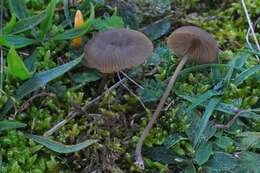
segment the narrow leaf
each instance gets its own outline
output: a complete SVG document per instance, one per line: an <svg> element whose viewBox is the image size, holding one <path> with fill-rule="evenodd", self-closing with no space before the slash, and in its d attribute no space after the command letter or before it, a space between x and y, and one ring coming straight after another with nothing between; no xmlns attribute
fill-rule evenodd
<svg viewBox="0 0 260 173"><path fill-rule="evenodd" d="M40 26L41 26L40 28L42 32L43 35L45 35L50 29L52 25L53 19L54 13L55 15L56 0L51 0L51 1L48 6L46 11L47 15L45 19L42 21Z"/></svg>
<svg viewBox="0 0 260 173"><path fill-rule="evenodd" d="M64 13L66 20L71 28L73 27L72 22L70 18L69 11L69 0L64 0L63 5L64 3Z"/></svg>
<svg viewBox="0 0 260 173"><path fill-rule="evenodd" d="M213 147L211 142L209 142L201 144L196 152L195 156L195 160L199 166L200 165L201 165L208 161L209 158L212 153Z"/></svg>
<svg viewBox="0 0 260 173"><path fill-rule="evenodd" d="M221 102L216 106L215 110L216 110L229 114L233 115L235 114L234 110L237 109L234 105L230 104L226 104L226 103ZM196 98L189 96L180 94L179 92L175 91L175 92L177 95L185 100L189 101L190 102L194 102L194 101ZM201 105L200 106L206 107L208 102L208 101L204 103L199 104Z"/></svg>
<svg viewBox="0 0 260 173"><path fill-rule="evenodd" d="M9 22L5 24L5 26L3 28L3 33L7 34L7 33L11 32L11 31L16 23L16 17L13 13L12 16Z"/></svg>
<svg viewBox="0 0 260 173"><path fill-rule="evenodd" d="M46 17L47 13L45 12L43 12L38 15L37 15L30 17L25 18L19 21L15 24L11 33L14 34L21 33L21 32L29 30L41 23Z"/></svg>
<svg viewBox="0 0 260 173"><path fill-rule="evenodd" d="M69 153L76 152L89 146L93 144L98 142L98 140L87 140L81 143L80 143L73 145L65 145L49 139L45 137L30 134L26 134L25 132L25 136L30 139L31 139L36 142L42 145L43 145L49 149L56 152L61 153Z"/></svg>
<svg viewBox="0 0 260 173"><path fill-rule="evenodd" d="M14 48L11 48L8 53L7 57L8 71L10 74L11 75L18 78L22 80L28 79L31 75L30 73L24 64L22 60L15 50Z"/></svg>
<svg viewBox="0 0 260 173"><path fill-rule="evenodd" d="M229 68L227 73L224 79L224 82L225 86L228 86L230 83L233 73L236 62L236 59L233 59L227 64L230 65L230 68Z"/></svg>
<svg viewBox="0 0 260 173"><path fill-rule="evenodd" d="M147 148L144 148L144 152L143 152L145 156L149 158L158 162L160 162L166 164L172 164L176 163L181 164L179 163L187 161L183 158L178 156L170 149L168 149L164 147L151 147Z"/></svg>
<svg viewBox="0 0 260 173"><path fill-rule="evenodd" d="M21 36L15 35L3 35L1 36L0 37L0 45L5 46L10 48L11 47L18 48L22 48L35 43L35 40L26 38Z"/></svg>
<svg viewBox="0 0 260 173"><path fill-rule="evenodd" d="M11 9L11 12L15 14L18 19L22 19L27 17L27 10L25 2L25 0L8 0L10 11Z"/></svg>
<svg viewBox="0 0 260 173"><path fill-rule="evenodd" d="M11 121L5 120L4 121L0 121L0 132L4 130L12 129L21 128L25 127L26 125L26 124L15 121Z"/></svg>
<svg viewBox="0 0 260 173"><path fill-rule="evenodd" d="M179 134L172 134L174 135L169 135L171 136L167 137L164 143L164 146L167 148L169 148L173 146L183 140L187 140L189 139L182 136Z"/></svg>
<svg viewBox="0 0 260 173"><path fill-rule="evenodd" d="M27 68L30 72L35 71L36 69L37 58L39 54L38 53L37 48L32 54L32 55L25 59L24 62Z"/></svg>
<svg viewBox="0 0 260 173"><path fill-rule="evenodd" d="M95 13L94 7L92 3L91 4L91 11L90 15L88 19L81 27L77 28L70 29L65 31L65 32L55 35L52 39L55 40L66 40L71 39L82 36L83 35L88 32L91 26L91 21L94 19Z"/></svg>
<svg viewBox="0 0 260 173"><path fill-rule="evenodd" d="M142 29L142 33L143 31L151 40L155 40L163 36L167 33L168 33L171 28L171 23L167 17L166 19L162 20L156 21L153 23L149 25Z"/></svg>
<svg viewBox="0 0 260 173"><path fill-rule="evenodd" d="M50 81L62 75L76 65L80 63L83 56L82 54L82 56L70 62L52 69L48 70L49 71L40 72L36 74L30 79L24 83L16 90L14 98L19 101L20 100L27 95L45 85ZM9 100L8 100L0 114L0 118L4 116L12 107L13 106L11 101Z"/></svg>
<svg viewBox="0 0 260 173"><path fill-rule="evenodd" d="M249 57L250 54L246 52L242 53L238 59L236 61L236 65L235 66L239 68L242 68L246 62Z"/></svg>
<svg viewBox="0 0 260 173"><path fill-rule="evenodd" d="M201 119L198 124L197 136L195 137L194 141L194 145L196 146L200 140L201 136L202 136L203 132L207 126L207 125L209 121L209 119L213 112L217 104L219 103L220 99L221 98L212 98L209 102L203 115Z"/></svg>
<svg viewBox="0 0 260 173"><path fill-rule="evenodd" d="M243 83L243 81L249 77L257 72L259 72L260 70L260 65L257 65L253 67L246 70L241 73L235 78L233 83L238 86L239 85Z"/></svg>
<svg viewBox="0 0 260 173"><path fill-rule="evenodd" d="M186 111L187 112L191 111L193 109L202 103L208 100L212 97L218 95L218 94L217 92L213 90L210 90L201 95L197 97L193 100L192 101L192 105L189 106Z"/></svg>
<svg viewBox="0 0 260 173"><path fill-rule="evenodd" d="M217 171L222 171L234 169L237 165L237 160L231 155L226 153L220 152L215 152L213 156L205 165L206 168Z"/></svg>

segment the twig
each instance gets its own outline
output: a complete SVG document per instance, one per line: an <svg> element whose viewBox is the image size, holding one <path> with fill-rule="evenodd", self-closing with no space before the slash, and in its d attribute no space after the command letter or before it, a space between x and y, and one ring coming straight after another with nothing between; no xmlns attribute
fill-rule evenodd
<svg viewBox="0 0 260 173"><path fill-rule="evenodd" d="M255 43L257 47L258 51L260 51L260 45L259 44L255 33L254 30L250 17L248 11L244 0L241 0L243 6L247 19L248 23L254 39Z"/></svg>
<svg viewBox="0 0 260 173"><path fill-rule="evenodd" d="M18 109L18 113L22 112L23 111L28 108L33 101L35 99L39 97L45 96L49 96L52 97L56 95L52 93L42 92L43 93L39 93L34 95L22 104L22 106Z"/></svg>
<svg viewBox="0 0 260 173"><path fill-rule="evenodd" d="M228 128L232 126L235 121L241 114L249 112L260 112L260 109L249 109L245 110L242 110L238 111L236 115L226 124L215 124L215 127L217 128L221 128L225 129L223 128Z"/></svg>
<svg viewBox="0 0 260 173"><path fill-rule="evenodd" d="M137 86L142 89L144 89L144 87L139 84L125 73L122 71L119 72L123 75L129 80Z"/></svg>
<svg viewBox="0 0 260 173"><path fill-rule="evenodd" d="M136 98L140 103L144 109L145 111L147 109L145 105L140 98L141 97L139 97L133 92L125 85L123 84L125 83L121 83L121 84L124 88L130 92L130 94L132 94L135 98L136 96ZM119 79L121 80L121 77L119 73L117 73Z"/></svg>
<svg viewBox="0 0 260 173"><path fill-rule="evenodd" d="M71 111L73 112L70 112L66 118L58 123L50 129L49 130L45 132L43 136L47 137L50 136L58 130L68 122L72 119L78 115L78 112L77 112Z"/></svg>
<svg viewBox="0 0 260 173"><path fill-rule="evenodd" d="M51 135L57 131L68 122L75 117L83 113L86 113L89 106L93 104L103 97L105 94L116 88L123 82L128 79L124 78L123 79L119 81L109 88L104 92L102 94L95 98L91 101L85 104L81 110L82 111L76 111L74 110L69 113L65 119L59 122L50 129L44 133L44 137L45 135L46 137Z"/></svg>

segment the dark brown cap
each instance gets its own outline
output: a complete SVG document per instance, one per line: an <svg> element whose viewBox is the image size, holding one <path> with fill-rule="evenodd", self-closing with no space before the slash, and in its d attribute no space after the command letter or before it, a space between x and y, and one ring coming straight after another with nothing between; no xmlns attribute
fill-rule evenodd
<svg viewBox="0 0 260 173"><path fill-rule="evenodd" d="M175 30L168 38L167 43L168 47L170 47L177 56L181 58L186 55L189 59L188 62L193 62L198 64L202 64L213 63L216 59L217 54L218 52L218 48L217 43L211 34L210 34L204 30L198 27L192 26L184 26Z"/></svg>
<svg viewBox="0 0 260 173"><path fill-rule="evenodd" d="M104 32L99 33L90 40L85 47L85 53L86 65L91 68L95 68L100 71L104 73L110 73L117 72L124 69L128 69L137 66L141 64L152 54L153 50L153 45L151 41L142 33L133 30L127 29L111 29Z"/></svg>

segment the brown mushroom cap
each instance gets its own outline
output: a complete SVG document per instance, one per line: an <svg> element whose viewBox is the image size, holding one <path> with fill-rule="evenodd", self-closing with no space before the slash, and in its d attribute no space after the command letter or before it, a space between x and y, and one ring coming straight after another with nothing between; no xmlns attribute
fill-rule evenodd
<svg viewBox="0 0 260 173"><path fill-rule="evenodd" d="M193 62L199 64L203 64L212 63L215 61L218 51L217 43L216 42L212 35L207 32L204 30L198 27L192 26L184 26L177 29L168 37L167 44L174 52L177 56L181 58L186 55L189 57L188 62Z"/></svg>
<svg viewBox="0 0 260 173"><path fill-rule="evenodd" d="M86 65L91 68L95 68L104 73L110 73L117 72L124 69L128 69L139 65L143 63L152 53L153 49L153 45L151 41L143 34L137 31L132 30L128 29L111 29L104 32L99 33L90 40L85 47L85 53Z"/></svg>

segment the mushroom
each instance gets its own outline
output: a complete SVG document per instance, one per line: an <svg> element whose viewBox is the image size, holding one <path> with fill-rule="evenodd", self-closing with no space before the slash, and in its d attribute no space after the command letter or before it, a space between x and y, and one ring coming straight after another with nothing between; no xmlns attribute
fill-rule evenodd
<svg viewBox="0 0 260 173"><path fill-rule="evenodd" d="M119 29L111 29L104 32L99 33L95 36L86 44L85 49L85 54L86 66L90 68L94 68L105 74L103 79L101 82L100 89L103 90L104 86L108 79L109 74L121 71L121 70L128 69L135 67L141 64L152 54L153 50L153 45L151 41L142 33L134 30L121 28Z"/></svg>
<svg viewBox="0 0 260 173"><path fill-rule="evenodd" d="M184 26L177 29L168 37L167 42L168 47L171 48L176 55L181 58L181 60L172 76L162 97L151 119L146 127L143 132L137 144L135 154L136 160L135 164L139 166L140 168L144 168L144 165L141 153L143 143L149 132L159 115L167 98L169 95L177 77L183 67L187 62L191 63L202 64L213 63L216 59L218 51L218 47L216 42L213 37L209 33L202 29L198 27L192 26Z"/></svg>

